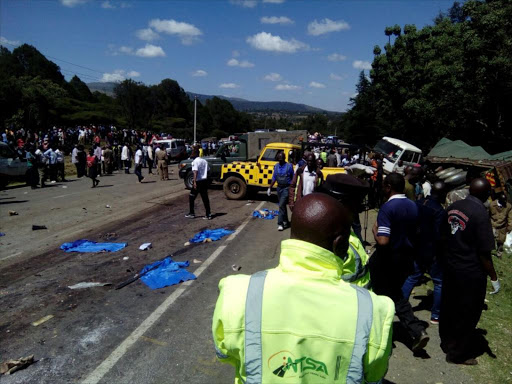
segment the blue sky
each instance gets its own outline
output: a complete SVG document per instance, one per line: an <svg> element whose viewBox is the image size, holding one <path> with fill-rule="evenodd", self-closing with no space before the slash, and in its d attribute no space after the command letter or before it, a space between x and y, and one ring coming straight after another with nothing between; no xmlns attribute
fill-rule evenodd
<svg viewBox="0 0 512 384"><path fill-rule="evenodd" d="M179 1L81 0L0 0L0 42L10 49L21 43L30 43L59 65L68 80L76 73L85 82L116 80L129 78L149 84L159 83L164 78L176 79L185 90L197 93L223 95L258 101L287 101L303 103L333 111L346 111L360 71L368 68L372 61L374 45L384 46L387 41L384 31L385 26L413 24L420 28L431 22L440 11L446 11L453 1L430 0L370 1L315 0L308 1L286 0L183 0Z"/></svg>

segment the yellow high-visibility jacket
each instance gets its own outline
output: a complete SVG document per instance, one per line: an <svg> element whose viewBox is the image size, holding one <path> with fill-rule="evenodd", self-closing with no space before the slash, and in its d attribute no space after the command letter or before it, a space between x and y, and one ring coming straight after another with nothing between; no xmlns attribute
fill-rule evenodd
<svg viewBox="0 0 512 384"><path fill-rule="evenodd" d="M364 288L370 289L370 273L368 263L369 257L362 243L352 230L349 240L349 247L346 260L343 263L343 269L341 278L346 282L357 285Z"/></svg>
<svg viewBox="0 0 512 384"><path fill-rule="evenodd" d="M297 240L284 240L281 246L280 263L277 268L259 272L253 275L235 275L222 279L219 284L220 292L214 314L212 328L217 355L221 361L233 364L236 372L235 383L370 383L379 382L385 375L391 350L392 324L394 313L394 305L390 298L376 295L363 288L344 282L340 277L343 271L343 261L330 251L309 243Z"/></svg>

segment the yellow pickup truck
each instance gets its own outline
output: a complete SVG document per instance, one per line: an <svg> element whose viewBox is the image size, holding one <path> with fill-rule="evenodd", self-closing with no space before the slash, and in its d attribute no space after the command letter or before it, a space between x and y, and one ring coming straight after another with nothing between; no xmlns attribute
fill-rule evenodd
<svg viewBox="0 0 512 384"><path fill-rule="evenodd" d="M278 153L283 152L287 162L296 163L302 156L301 146L288 143L270 143L263 148L256 162L252 161L235 162L222 165L221 176L221 181L223 181L223 189L225 194L228 199L237 200L243 199L246 195L249 188L256 190L267 189L271 184L274 167L277 162L276 158ZM328 174L342 173L347 173L342 167L331 168L325 167L321 170L326 178Z"/></svg>

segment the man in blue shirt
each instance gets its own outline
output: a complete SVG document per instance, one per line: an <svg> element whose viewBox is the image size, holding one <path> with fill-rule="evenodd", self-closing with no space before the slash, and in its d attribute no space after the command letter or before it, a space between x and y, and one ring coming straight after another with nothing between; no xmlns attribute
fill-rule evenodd
<svg viewBox="0 0 512 384"><path fill-rule="evenodd" d="M284 228L289 227L289 223L287 211L287 207L289 192L289 188L294 174L292 165L286 162L284 152L279 152L276 157L278 162L274 167L272 181L267 192L268 196L270 196L272 188L277 181L277 191L279 203L278 228L278 232L284 230Z"/></svg>
<svg viewBox="0 0 512 384"><path fill-rule="evenodd" d="M416 352L424 348L429 340L422 322L416 318L408 299L403 296L402 287L408 276L414 272L414 242L416 235L418 220L418 206L404 195L405 182L404 177L397 173L390 173L383 182L382 189L387 201L380 209L373 231L377 249L370 259L370 271L373 291L379 295L386 295L394 301L396 313L402 325L410 336L411 351Z"/></svg>

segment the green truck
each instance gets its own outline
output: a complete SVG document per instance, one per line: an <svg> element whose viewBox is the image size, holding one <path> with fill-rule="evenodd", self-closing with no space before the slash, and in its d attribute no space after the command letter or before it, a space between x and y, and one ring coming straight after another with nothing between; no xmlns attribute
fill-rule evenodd
<svg viewBox="0 0 512 384"><path fill-rule="evenodd" d="M246 133L240 136L235 140L224 142L218 149L215 155L203 157L209 164L209 179L212 181L219 181L221 177L221 172L223 164L245 161L256 160L262 150L268 143L279 142L295 144L299 144L303 141L307 141L307 131L303 130L297 131L271 132L252 132ZM192 189L193 177L191 159L180 161L179 168L179 177L184 180L185 185L187 189Z"/></svg>

